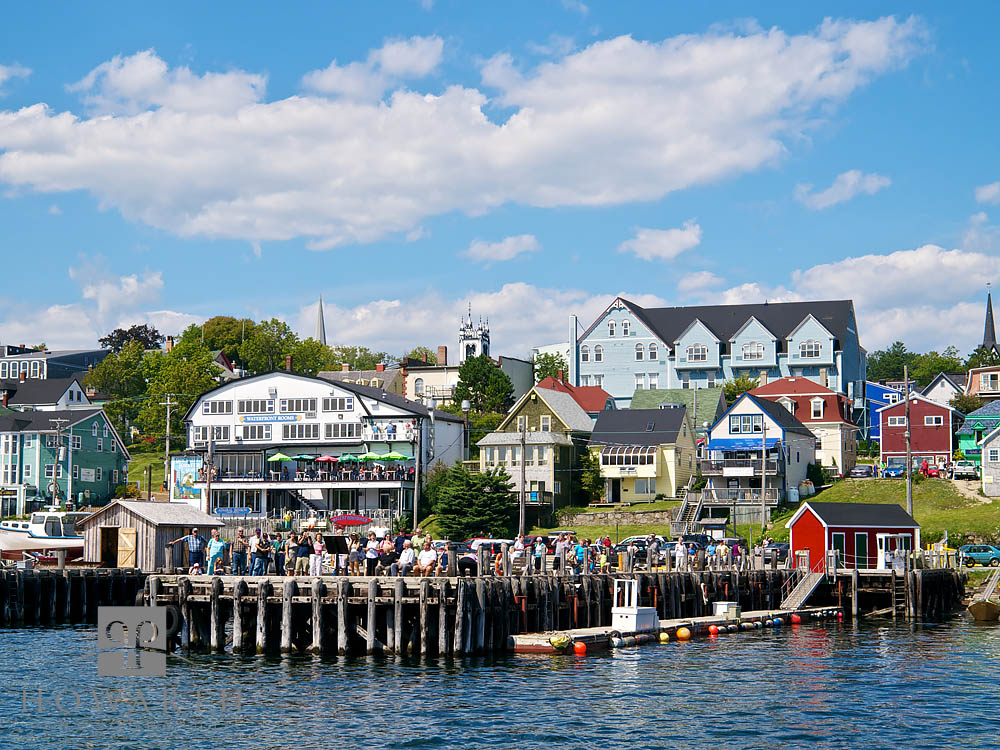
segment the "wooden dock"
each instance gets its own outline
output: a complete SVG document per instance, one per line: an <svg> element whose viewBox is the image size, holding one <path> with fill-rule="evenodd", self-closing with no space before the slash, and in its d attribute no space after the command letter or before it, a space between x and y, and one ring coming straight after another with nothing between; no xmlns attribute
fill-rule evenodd
<svg viewBox="0 0 1000 750"><path fill-rule="evenodd" d="M145 585L146 574L134 569L117 569L73 568L60 571L49 569L19 570L0 570L0 627L10 627L97 623L97 607L135 605Z"/></svg>

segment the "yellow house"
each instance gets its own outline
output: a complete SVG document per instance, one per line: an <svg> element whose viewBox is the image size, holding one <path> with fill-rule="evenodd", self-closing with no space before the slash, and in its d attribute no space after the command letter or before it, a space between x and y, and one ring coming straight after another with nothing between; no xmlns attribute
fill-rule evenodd
<svg viewBox="0 0 1000 750"><path fill-rule="evenodd" d="M696 471L696 439L685 407L659 409L636 409L603 411L598 416L590 441L591 450L599 458L601 474L605 481L605 502L652 501L658 494L674 499Z"/></svg>

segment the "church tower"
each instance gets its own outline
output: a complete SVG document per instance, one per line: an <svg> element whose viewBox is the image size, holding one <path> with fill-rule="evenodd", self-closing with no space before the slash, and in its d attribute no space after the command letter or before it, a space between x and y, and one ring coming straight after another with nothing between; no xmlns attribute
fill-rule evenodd
<svg viewBox="0 0 1000 750"><path fill-rule="evenodd" d="M325 322L322 296L320 295L319 300L316 327L315 340L324 345L327 343L326 339Z"/></svg>
<svg viewBox="0 0 1000 750"><path fill-rule="evenodd" d="M1000 349L997 344L990 289L988 284L988 291L984 336L982 346L985 350L1000 353Z"/></svg>
<svg viewBox="0 0 1000 750"><path fill-rule="evenodd" d="M463 319L460 324L459 339L459 364L465 363L466 359L477 357L484 354L489 356L489 336L488 319L485 323L480 317L478 325L473 322L470 305L467 319Z"/></svg>

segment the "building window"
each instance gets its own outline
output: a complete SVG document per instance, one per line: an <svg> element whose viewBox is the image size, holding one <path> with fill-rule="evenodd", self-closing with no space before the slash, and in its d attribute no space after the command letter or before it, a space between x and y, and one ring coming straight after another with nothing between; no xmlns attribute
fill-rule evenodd
<svg viewBox="0 0 1000 750"><path fill-rule="evenodd" d="M40 364L37 360L35 361L31 361L30 366L30 377L34 378L38 378L40 374Z"/></svg>
<svg viewBox="0 0 1000 750"><path fill-rule="evenodd" d="M8 362L0 362L0 378L8 378Z"/></svg>
<svg viewBox="0 0 1000 750"><path fill-rule="evenodd" d="M556 479L553 483L554 491L555 494L561 494L561 481L557 480Z"/></svg>
<svg viewBox="0 0 1000 750"><path fill-rule="evenodd" d="M300 423L286 424L282 425L283 439L288 440L299 440L312 439L314 440L319 438L319 425L315 423L308 424Z"/></svg>
<svg viewBox="0 0 1000 750"><path fill-rule="evenodd" d="M603 347L600 345L596 345L594 348L594 362L603 362Z"/></svg>
<svg viewBox="0 0 1000 750"><path fill-rule="evenodd" d="M714 388L716 384L716 376L715 372L711 371L707 373L707 388Z"/></svg>
<svg viewBox="0 0 1000 750"><path fill-rule="evenodd" d="M590 351L589 346L583 345L580 350L581 362L589 362L590 358Z"/></svg>
<svg viewBox="0 0 1000 750"><path fill-rule="evenodd" d="M73 479L75 480L79 479L79 466L74 464L72 468L72 470L71 474Z"/></svg>
<svg viewBox="0 0 1000 750"><path fill-rule="evenodd" d="M657 347L656 343L650 343L648 346L648 359L654 361L657 359L658 355Z"/></svg>
<svg viewBox="0 0 1000 750"><path fill-rule="evenodd" d="M218 425L211 427L211 440L229 441L229 425ZM208 442L210 426L195 426L193 429L193 440L196 442Z"/></svg>
<svg viewBox="0 0 1000 750"><path fill-rule="evenodd" d="M924 419L925 426L943 426L943 415L927 415Z"/></svg>
<svg viewBox="0 0 1000 750"><path fill-rule="evenodd" d="M271 424L255 424L253 425L243 425L243 440L271 440Z"/></svg>
<svg viewBox="0 0 1000 750"><path fill-rule="evenodd" d="M97 442L97 451L100 452L103 450L103 439L98 437Z"/></svg>
<svg viewBox="0 0 1000 750"><path fill-rule="evenodd" d="M888 404L894 404L899 402L900 398L900 394L896 393L885 394L885 399Z"/></svg>
<svg viewBox="0 0 1000 750"><path fill-rule="evenodd" d="M31 464L25 463L23 467L23 478L27 479L31 478L32 473L32 469Z"/></svg>
<svg viewBox="0 0 1000 750"><path fill-rule="evenodd" d="M816 399L811 401L811 417L814 419L818 419L823 417L824 407L824 403L822 399Z"/></svg>
<svg viewBox="0 0 1000 750"><path fill-rule="evenodd" d="M639 495L655 495L656 489L655 478L637 478L635 481L635 493Z"/></svg>
<svg viewBox="0 0 1000 750"><path fill-rule="evenodd" d="M980 391L985 392L995 392L1000 390L1000 373L980 373Z"/></svg>
<svg viewBox="0 0 1000 750"><path fill-rule="evenodd" d="M808 340L800 344L800 357L804 359L807 358L819 358L821 354L821 346L819 342L814 340Z"/></svg>
<svg viewBox="0 0 1000 750"><path fill-rule="evenodd" d="M593 376L593 384L597 387L603 387L603 374L598 374Z"/></svg>
<svg viewBox="0 0 1000 750"><path fill-rule="evenodd" d="M349 412L354 410L354 397L331 397L323 399L323 412L338 412L345 411Z"/></svg>
<svg viewBox="0 0 1000 750"><path fill-rule="evenodd" d="M203 414L232 414L233 402L226 400L214 400L212 401L207 401L203 403Z"/></svg>
<svg viewBox="0 0 1000 750"><path fill-rule="evenodd" d="M521 432L526 431L527 427L527 420L526 416L517 416L517 431Z"/></svg>
<svg viewBox="0 0 1000 750"><path fill-rule="evenodd" d="M645 373L635 373L635 390L641 390L645 388Z"/></svg>
<svg viewBox="0 0 1000 750"><path fill-rule="evenodd" d="M325 427L325 434L327 439L344 438L357 438L361 436L361 424L354 422L338 422L334 423L327 423Z"/></svg>
<svg viewBox="0 0 1000 750"><path fill-rule="evenodd" d="M119 480L119 470L115 469L114 471L113 469L113 483L117 484Z"/></svg>
<svg viewBox="0 0 1000 750"><path fill-rule="evenodd" d="M102 481L103 477L103 470L101 467L97 467L95 471L95 481L99 481L98 482Z"/></svg>
<svg viewBox="0 0 1000 750"><path fill-rule="evenodd" d="M424 382L422 378L416 378L414 382L414 393L419 396L424 394Z"/></svg>
<svg viewBox="0 0 1000 750"><path fill-rule="evenodd" d="M608 324L608 337L615 337L615 321L609 319Z"/></svg>
<svg viewBox="0 0 1000 750"><path fill-rule="evenodd" d="M45 464L44 469L44 474L45 478L53 478L54 472L54 464Z"/></svg>
<svg viewBox="0 0 1000 750"><path fill-rule="evenodd" d="M75 450L80 450L82 446L82 437L78 435L72 435L70 438L70 447Z"/></svg>
<svg viewBox="0 0 1000 750"><path fill-rule="evenodd" d="M1000 449L994 448L988 449L988 461L993 462L1000 462ZM29 476L28 471L30 467L26 463L25 468L25 476Z"/></svg>
<svg viewBox="0 0 1000 750"><path fill-rule="evenodd" d="M742 346L742 352L743 360L751 361L752 360L762 360L764 357L764 345L760 342L748 342Z"/></svg>
<svg viewBox="0 0 1000 750"><path fill-rule="evenodd" d="M730 415L730 434L743 434L762 433L763 429L763 415Z"/></svg>
<svg viewBox="0 0 1000 750"><path fill-rule="evenodd" d="M644 358L644 345L638 342L635 346L635 361L642 361Z"/></svg>
<svg viewBox="0 0 1000 750"><path fill-rule="evenodd" d="M98 433L98 423L95 421L92 425L92 437L96 437Z"/></svg>
<svg viewBox="0 0 1000 750"><path fill-rule="evenodd" d="M580 386L591 386L591 375L580 375Z"/></svg>
<svg viewBox="0 0 1000 750"><path fill-rule="evenodd" d="M316 412L317 408L317 399L313 398L298 398L294 399L280 399L280 411L283 413L297 413Z"/></svg>
<svg viewBox="0 0 1000 750"><path fill-rule="evenodd" d="M103 427L103 437L106 438L108 437L108 427L106 423Z"/></svg>
<svg viewBox="0 0 1000 750"><path fill-rule="evenodd" d="M237 410L239 414L266 414L274 412L274 399L248 399L237 401Z"/></svg>
<svg viewBox="0 0 1000 750"><path fill-rule="evenodd" d="M658 388L658 373L647 373L648 387L651 391Z"/></svg>
<svg viewBox="0 0 1000 750"><path fill-rule="evenodd" d="M551 415L541 415L540 418L540 431L547 432L551 430Z"/></svg>
<svg viewBox="0 0 1000 750"><path fill-rule="evenodd" d="M688 362L705 362L708 358L708 347L702 344L694 344L686 348Z"/></svg>
<svg viewBox="0 0 1000 750"><path fill-rule="evenodd" d="M905 416L889 416L887 419L887 425L890 427L904 427L906 423L906 419Z"/></svg>
<svg viewBox="0 0 1000 750"><path fill-rule="evenodd" d="M628 337L630 334L630 323L628 320L624 320L621 322L622 334L624 337Z"/></svg>
<svg viewBox="0 0 1000 750"><path fill-rule="evenodd" d="M547 447L542 445L536 447L537 466L543 466L547 464Z"/></svg>
<svg viewBox="0 0 1000 750"><path fill-rule="evenodd" d="M686 372L680 373L681 389L690 389L690 374Z"/></svg>

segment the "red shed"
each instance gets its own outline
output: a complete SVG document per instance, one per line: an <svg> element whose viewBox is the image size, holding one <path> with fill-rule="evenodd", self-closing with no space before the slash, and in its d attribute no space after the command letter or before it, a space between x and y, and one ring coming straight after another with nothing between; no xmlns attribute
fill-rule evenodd
<svg viewBox="0 0 1000 750"><path fill-rule="evenodd" d="M892 504L844 503L808 502L803 503L786 525L790 530L790 554L808 551L810 570L822 571L827 552L835 549L840 551L841 567L865 569L887 569L892 567L891 554L898 549L911 550L918 549L920 544L920 526L901 506Z"/></svg>
<svg viewBox="0 0 1000 750"><path fill-rule="evenodd" d="M918 466L925 459L931 464L948 464L951 460L954 451L953 438L956 427L952 418L957 412L949 407L932 401L916 393L910 395L911 453ZM906 400L879 409L881 458L883 463L905 463L906 449L905 439L906 425Z"/></svg>

